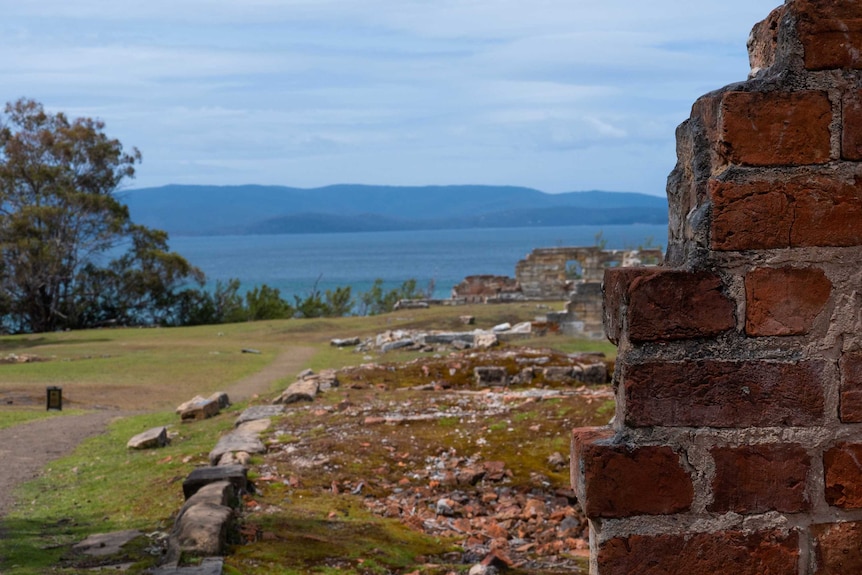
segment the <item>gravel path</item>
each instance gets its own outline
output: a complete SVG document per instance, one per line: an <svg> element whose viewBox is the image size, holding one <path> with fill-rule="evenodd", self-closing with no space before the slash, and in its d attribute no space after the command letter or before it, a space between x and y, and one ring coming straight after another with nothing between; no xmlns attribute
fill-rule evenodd
<svg viewBox="0 0 862 575"><path fill-rule="evenodd" d="M14 502L13 491L20 484L36 478L41 470L51 461L71 453L77 445L86 439L102 433L113 419L125 416L123 411L107 410L72 416L57 416L33 421L0 430L0 460L3 464L0 468L0 518L6 515ZM314 352L313 348L294 348L281 354L262 370L237 382L226 390L232 401L242 401L258 393L267 393L276 380L286 377L293 377Z"/></svg>

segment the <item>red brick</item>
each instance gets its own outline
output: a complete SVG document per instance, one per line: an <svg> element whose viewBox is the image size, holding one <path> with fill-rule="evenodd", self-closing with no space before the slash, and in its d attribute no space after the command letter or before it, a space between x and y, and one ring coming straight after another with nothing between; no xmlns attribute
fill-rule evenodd
<svg viewBox="0 0 862 575"><path fill-rule="evenodd" d="M756 532L751 534L729 531L722 532L681 535L633 535L626 538L613 538L601 544L597 554L597 575L797 575L799 567L798 533L784 534L777 531Z"/></svg>
<svg viewBox="0 0 862 575"><path fill-rule="evenodd" d="M856 352L843 355L840 361L841 376L840 399L840 419L846 423L862 423L862 353Z"/></svg>
<svg viewBox="0 0 862 575"><path fill-rule="evenodd" d="M829 299L832 291L832 284L821 268L781 268L758 268L748 273L745 278L746 298L746 333L750 336L781 336L805 334L809 332L816 318L820 313Z"/></svg>
<svg viewBox="0 0 862 575"><path fill-rule="evenodd" d="M815 91L777 92L727 92L722 96L720 141L716 143L720 154L730 164L757 166L821 164L829 161L831 148L829 127L832 120L831 104L825 92Z"/></svg>
<svg viewBox="0 0 862 575"><path fill-rule="evenodd" d="M751 69L756 70L768 68L774 64L778 37L779 24L785 13L785 6L779 6L772 11L768 17L754 26L751 32L748 44L749 60Z"/></svg>
<svg viewBox="0 0 862 575"><path fill-rule="evenodd" d="M609 340L616 345L619 343L623 326L623 315L624 309L628 304L628 295L630 286L634 280L640 277L648 277L657 273L657 268L609 268L605 269L603 281L603 320L606 334Z"/></svg>
<svg viewBox="0 0 862 575"><path fill-rule="evenodd" d="M712 485L713 501L709 506L710 512L725 513L731 511L742 514L761 513L774 510L785 513L794 513L803 511L809 508L805 498L805 484L810 464L810 457L799 444L782 445L754 445L739 447L719 447L711 450L716 470Z"/></svg>
<svg viewBox="0 0 862 575"><path fill-rule="evenodd" d="M862 69L862 5L856 0L797 0L789 5L795 14L797 22L797 31L804 50L804 64L807 69L814 70L845 68Z"/></svg>
<svg viewBox="0 0 862 575"><path fill-rule="evenodd" d="M849 246L862 245L862 194L857 193L861 181L847 182L816 174L774 179L756 180L745 182L722 182L714 180L709 183L709 191L713 205L711 233L711 245L713 249L723 251L824 246Z"/></svg>
<svg viewBox="0 0 862 575"><path fill-rule="evenodd" d="M617 344L624 326L630 339L635 342L654 341L665 341L703 337L712 337L735 327L735 303L724 295L720 278L710 273L648 268L618 268L605 270L604 291L605 326L611 340Z"/></svg>
<svg viewBox="0 0 862 575"><path fill-rule="evenodd" d="M703 360L699 361L667 362L658 361L624 365L623 382L626 399L624 416L626 424L633 427L656 426L691 427L808 426L823 423L824 407L823 384L825 361L811 360L788 363L765 361L731 361Z"/></svg>
<svg viewBox="0 0 862 575"><path fill-rule="evenodd" d="M825 494L826 500L829 505L845 509L862 509L862 448L862 444L842 443L826 451L823 456L825 479Z"/></svg>
<svg viewBox="0 0 862 575"><path fill-rule="evenodd" d="M712 337L735 327L735 303L722 293L722 281L716 276L706 272L692 272L672 270L664 270L657 274L637 277L630 286L627 318L628 336L633 341L663 341L703 337Z"/></svg>
<svg viewBox="0 0 862 575"><path fill-rule="evenodd" d="M614 444L608 435L598 435L592 430L580 430L573 435L573 473L578 475L572 480L585 515L592 518L618 518L639 515L661 515L688 511L693 499L693 486L689 474L682 468L679 455L669 447L659 446L635 446L623 444Z"/></svg>
<svg viewBox="0 0 862 575"><path fill-rule="evenodd" d="M862 91L855 91L845 96L843 103L842 124L842 158L855 161L862 160Z"/></svg>
<svg viewBox="0 0 862 575"><path fill-rule="evenodd" d="M609 427L583 427L573 429L570 445L570 476L571 486L580 502L586 499L583 480L584 472L581 466L581 455L585 446L589 446L600 441L611 443L614 436L613 430Z"/></svg>
<svg viewBox="0 0 862 575"><path fill-rule="evenodd" d="M814 549L817 567L814 575L842 575L862 573L862 522L843 522L841 523L818 524L811 527L811 531L814 537Z"/></svg>

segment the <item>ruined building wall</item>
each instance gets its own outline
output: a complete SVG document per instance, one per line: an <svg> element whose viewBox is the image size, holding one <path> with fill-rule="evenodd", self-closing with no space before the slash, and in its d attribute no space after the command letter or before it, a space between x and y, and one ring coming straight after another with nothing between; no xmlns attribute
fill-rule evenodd
<svg viewBox="0 0 862 575"><path fill-rule="evenodd" d="M578 280L588 282L601 282L605 268L621 266L654 265L662 259L662 253L656 249L630 250L607 250L597 247L569 247L539 248L532 251L525 259L518 262L515 269L516 278L525 297L533 299L565 299L573 290L573 281ZM568 275L568 265L576 261L580 267L580 277L576 278Z"/></svg>
<svg viewBox="0 0 862 575"><path fill-rule="evenodd" d="M754 28L749 46L753 71L749 80L706 95L693 105L691 117L677 129L678 162L669 179L669 248L661 268L611 269L604 276L605 328L619 348L615 377L617 412L611 427L574 431L571 479L591 526L591 572L598 575L776 575L862 574L862 2L845 0L789 0Z"/></svg>

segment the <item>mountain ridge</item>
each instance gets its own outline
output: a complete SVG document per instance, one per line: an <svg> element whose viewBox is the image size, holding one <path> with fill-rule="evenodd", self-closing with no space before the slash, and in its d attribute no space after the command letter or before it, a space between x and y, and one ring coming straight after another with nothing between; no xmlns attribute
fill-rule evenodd
<svg viewBox="0 0 862 575"><path fill-rule="evenodd" d="M254 185L232 186L172 185L124 190L117 196L129 206L132 219L137 223L166 230L173 235L221 235L348 232L489 227L524 227L592 224L663 223L667 221L667 205L665 198L630 192L610 192L597 190L549 194L530 188L510 186L455 185L449 186L378 186L351 184L339 184L317 188Z"/></svg>

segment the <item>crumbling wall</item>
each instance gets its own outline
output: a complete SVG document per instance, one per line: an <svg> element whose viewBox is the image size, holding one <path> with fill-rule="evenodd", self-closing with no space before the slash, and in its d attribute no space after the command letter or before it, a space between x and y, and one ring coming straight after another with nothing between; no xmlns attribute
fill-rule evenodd
<svg viewBox="0 0 862 575"><path fill-rule="evenodd" d="M524 296L533 299L565 299L573 290L575 281L592 282L601 282L605 268L622 266L653 265L662 260L662 252L656 249L634 250L606 250L597 246L592 247L560 247L535 249L516 265L515 274ZM577 261L577 272L571 267Z"/></svg>
<svg viewBox="0 0 862 575"><path fill-rule="evenodd" d="M610 269L604 275L605 328L620 350L614 375L617 415L609 428L575 430L572 445L572 481L591 526L591 573L598 575L761 575L765 574L822 575L862 573L862 353L862 58L862 2L845 0L789 0L753 29L749 45L752 70L749 80L706 95L693 105L691 117L677 129L678 162L667 183L670 212L668 253L662 268Z"/></svg>

